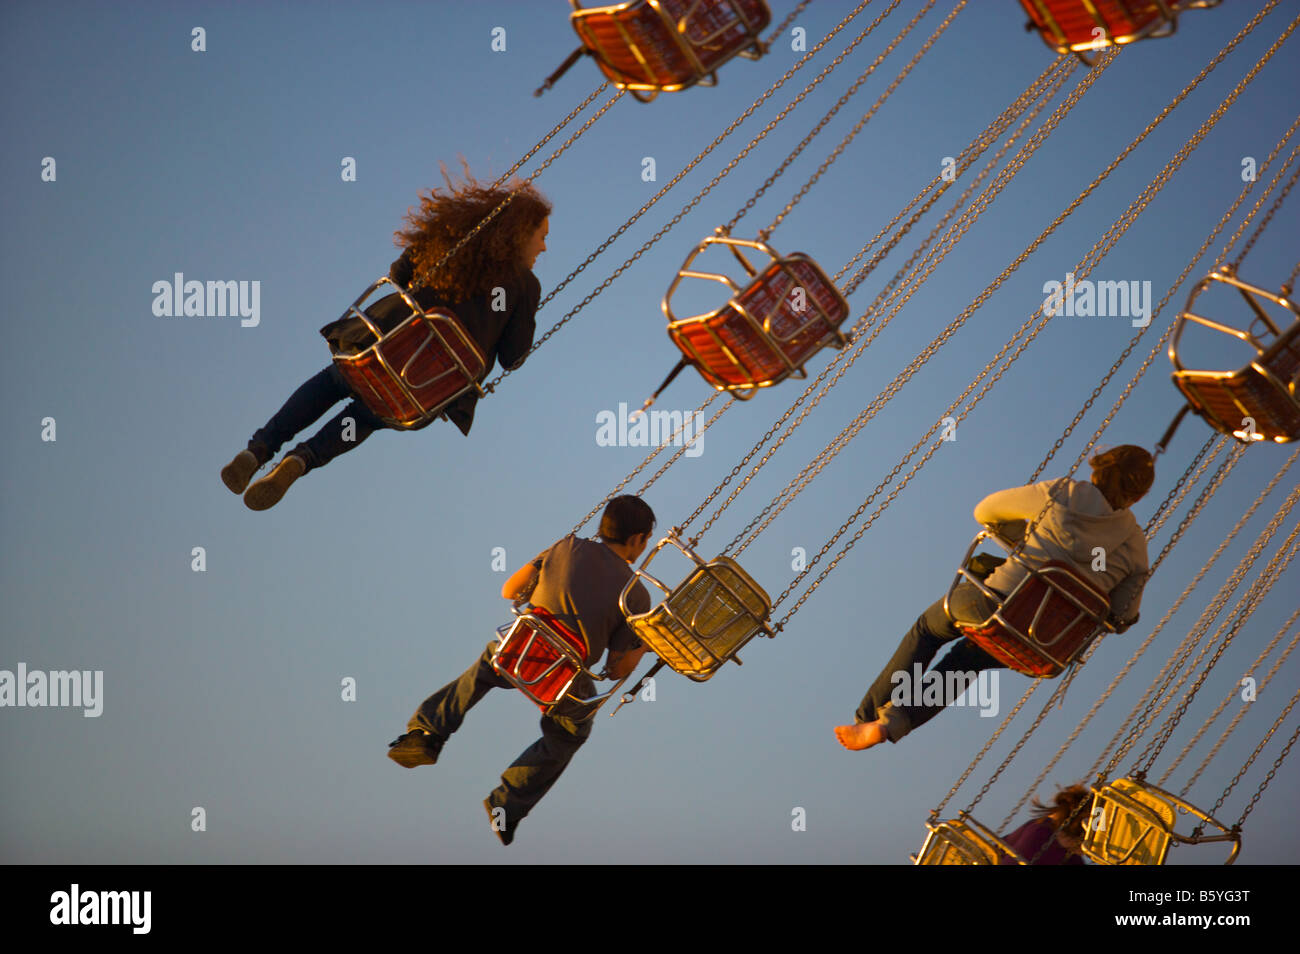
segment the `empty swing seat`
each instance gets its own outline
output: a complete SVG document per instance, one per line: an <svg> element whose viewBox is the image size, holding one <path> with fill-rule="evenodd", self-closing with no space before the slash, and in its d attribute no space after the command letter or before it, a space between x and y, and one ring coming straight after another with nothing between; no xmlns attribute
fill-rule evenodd
<svg viewBox="0 0 1300 954"><path fill-rule="evenodd" d="M759 34L770 23L771 15L765 0L636 0L600 7L582 8L578 0L574 0L570 21L585 48L593 55L606 77L620 89L626 89L643 102L651 100L659 92L679 91L694 85L716 85L716 70L738 54L755 60L764 52Z"/></svg>
<svg viewBox="0 0 1300 954"><path fill-rule="evenodd" d="M410 429L421 426L441 414L445 407L465 393L484 394L478 383L486 370L486 358L453 312L440 308L423 310L406 291L386 277L372 284L344 314L343 319L358 318L370 329L375 341L357 354L334 352L333 360L340 373L367 408L391 428ZM400 295L410 315L385 335L375 324L362 305L381 291Z"/></svg>
<svg viewBox="0 0 1300 954"><path fill-rule="evenodd" d="M1229 268L1210 273L1193 291L1176 325L1168 353L1175 367L1172 379L1191 407L1215 429L1245 442L1264 440L1283 443L1300 439L1300 311L1288 295L1277 295L1238 280ZM1187 369L1184 365L1182 334L1192 324L1206 327L1250 345L1256 353L1252 361L1235 371ZM1234 287L1240 292L1254 317L1244 331L1191 312L1194 302L1208 288L1219 282ZM1282 318L1275 321L1261 304L1275 305Z"/></svg>
<svg viewBox="0 0 1300 954"><path fill-rule="evenodd" d="M699 682L709 679L728 659L740 663L737 652L758 634L774 635L766 623L772 607L767 593L733 560L722 555L706 563L671 535L659 543L628 582L620 597L620 605L632 630L647 648L675 671ZM670 542L695 562L695 568L680 585L671 589L645 571L654 556ZM665 593L664 601L647 612L634 615L626 604L627 595L639 577Z"/></svg>
<svg viewBox="0 0 1300 954"><path fill-rule="evenodd" d="M966 637L1003 665L1028 676L1053 678L1074 662L1100 632L1113 630L1107 620L1110 606L1106 595L1085 580L1072 565L1055 560L1034 568L1019 557L1011 543L987 527L974 540L944 599L945 613L954 589L964 580L976 586L996 607L983 622L954 621ZM991 589L967 566L975 549L985 538L998 541L1027 573L1005 597Z"/></svg>
<svg viewBox="0 0 1300 954"><path fill-rule="evenodd" d="M574 693L574 683L583 675L593 680L601 678L586 668L585 661L589 650L585 640L543 608L534 607L518 615L514 622L498 629L499 641L492 657L492 664L495 671L509 681L544 712L548 713L565 700L596 709L614 690L590 696L579 696Z"/></svg>
<svg viewBox="0 0 1300 954"><path fill-rule="evenodd" d="M1231 842L1231 850L1224 864L1232 864L1240 850L1240 833L1227 827L1179 797L1136 778L1121 778L1093 788L1094 797L1081 849L1091 860L1104 865L1163 865L1172 843L1195 844L1213 842ZM1179 811L1217 828L1219 835L1182 835L1175 830Z"/></svg>
<svg viewBox="0 0 1300 954"><path fill-rule="evenodd" d="M800 252L782 257L764 243L711 235L698 245L679 270L663 301L669 336L687 359L714 389L731 391L740 399L750 398L756 389L773 385L792 375L806 378L805 363L825 346L842 347L848 340L838 329L850 313L847 301L814 260ZM707 279L725 284L734 295L722 308L703 314L679 318L671 310L671 299L684 277ZM725 274L690 270L694 259L713 243L727 246L751 279L743 288ZM771 261L759 272L739 250L746 247L765 253Z"/></svg>
<svg viewBox="0 0 1300 954"><path fill-rule="evenodd" d="M1058 53L1083 53L1111 46L1124 45L1142 39L1170 36L1176 31L1178 14L1187 9L1217 6L1221 0L1021 0L1021 4L1029 15L1032 28L1036 29L1047 45Z"/></svg>
<svg viewBox="0 0 1300 954"><path fill-rule="evenodd" d="M920 852L910 857L915 865L1000 865L1004 856L1021 865L1029 863L996 834L974 819L964 814L959 818L941 822L927 822L928 834Z"/></svg>

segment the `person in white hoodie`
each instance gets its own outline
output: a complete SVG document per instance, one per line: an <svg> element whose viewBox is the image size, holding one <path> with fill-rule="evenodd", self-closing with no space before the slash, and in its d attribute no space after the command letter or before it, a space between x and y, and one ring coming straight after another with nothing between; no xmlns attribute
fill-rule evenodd
<svg viewBox="0 0 1300 954"><path fill-rule="evenodd" d="M1121 633L1138 620L1141 595L1148 571L1147 540L1129 508L1147 494L1154 480L1154 459L1144 448L1123 444L1091 459L1091 482L1080 482L1065 478L997 492L983 499L973 511L977 522L998 526L1004 536L1023 539L1026 522L1037 520L1020 553L1034 567L1055 560L1066 561L1109 597L1111 624ZM834 733L845 748L857 751L888 741L895 742L930 719L955 699L943 699L937 704L920 704L919 689L912 705L895 705L892 697L901 679L912 680L919 667L928 667L942 646L959 640L931 670L945 686L962 682L948 679L947 673L964 673L967 682L984 670L1003 665L965 638L954 622L981 623L996 607L973 585L964 581L953 590L946 613L943 599L930 606L918 619L862 700L853 725L837 726ZM1007 594L1027 572L1010 559L993 571L984 584L999 594ZM1098 561L1096 548L1100 548L1105 558Z"/></svg>

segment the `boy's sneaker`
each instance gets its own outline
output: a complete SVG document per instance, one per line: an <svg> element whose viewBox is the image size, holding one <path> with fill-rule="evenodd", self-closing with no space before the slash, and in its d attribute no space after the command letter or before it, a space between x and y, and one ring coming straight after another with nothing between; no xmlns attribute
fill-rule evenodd
<svg viewBox="0 0 1300 954"><path fill-rule="evenodd" d="M390 759L406 768L412 768L422 765L435 765L445 740L422 730L413 730L407 732L391 743L387 754Z"/></svg>

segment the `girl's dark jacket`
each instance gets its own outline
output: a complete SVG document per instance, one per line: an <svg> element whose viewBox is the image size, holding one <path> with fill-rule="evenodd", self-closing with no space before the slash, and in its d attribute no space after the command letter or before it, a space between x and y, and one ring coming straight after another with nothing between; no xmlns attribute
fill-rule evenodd
<svg viewBox="0 0 1300 954"><path fill-rule="evenodd" d="M446 308L453 311L486 357L485 368L478 381L485 381L498 359L504 368L511 370L520 366L532 345L535 329L535 314L541 298L540 283L530 270L522 269L517 277L503 280L501 286L505 291L505 310L492 309L493 297L491 292L456 303L450 302L428 288L413 289L410 294L423 309ZM331 322L320 330L335 354L358 354L375 342L374 336L361 319L353 316ZM399 294L385 297L368 308L366 313L385 335L411 315ZM478 396L472 390L449 405L444 412L465 435L469 433ZM408 249L390 268L390 279L407 289L413 277L413 267Z"/></svg>

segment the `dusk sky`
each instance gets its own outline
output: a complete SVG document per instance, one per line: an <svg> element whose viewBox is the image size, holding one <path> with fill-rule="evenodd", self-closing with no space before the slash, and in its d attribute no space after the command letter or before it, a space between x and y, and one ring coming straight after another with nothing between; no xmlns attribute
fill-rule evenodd
<svg viewBox="0 0 1300 954"><path fill-rule="evenodd" d="M384 756L417 704L470 665L511 610L499 593L507 574L567 534L648 452L600 429L641 403L677 360L660 302L691 248L737 212L926 3L905 0L698 204L480 404L470 436L441 421L413 434L386 432L300 481L276 508L255 514L221 484L218 471L298 386L330 361L318 328L336 318L398 255L391 238L421 191L442 184L438 163L494 180L604 80L586 57L539 99L532 92L578 43L564 2L177 3L7 2L0 9L0 170L8 351L0 411L7 442L0 468L0 671L100 671L99 715L49 706L0 708L0 858L13 863L905 863L925 838L925 821L1032 680L1003 670L988 706L958 705L898 744L850 754L834 738L917 615L942 596L978 526L971 510L987 493L1025 483L1138 329L1131 315L1057 315L1005 372L773 640L757 640L706 684L663 670L651 699L599 714L591 738L505 850L490 832L481 802L517 754L538 737L538 710L515 691L490 692L432 766L403 771ZM977 297L980 307L738 558L774 600L1071 272L1300 14L1285 0L988 296L986 289L1265 5L1260 0L1183 14L1174 36L1127 45L835 386L699 540L700 556L713 558ZM768 239L778 252L806 252L833 276L1055 59L1012 0L972 0ZM554 206L547 247L534 268L545 296L780 77L850 12L848 0L814 0L758 62L737 58L719 69L717 85L616 103L534 181ZM1255 172L1254 188L1041 475L1063 476L1298 140L1262 165L1296 120L1300 37L1292 34L1090 274L1091 280L1132 282L1147 305L1161 301ZM1043 767L1299 445L1252 444L1146 586L1139 625L1105 641L972 813L997 830ZM1187 795L1203 809L1214 803L1300 686L1300 659L1289 659L1251 703L1240 701L1241 679L1296 609L1300 565L1292 562L1235 635L1174 730L1150 778L1158 780L1222 699L1233 701L1164 786L1178 792L1242 705L1245 718ZM874 1L537 314L540 337L657 233L890 3ZM1036 792L1082 780L1215 594L1299 481L1290 468ZM645 495L663 532L685 521L804 390L791 379L734 405ZM767 228L954 8L939 0L732 230L745 239ZM1246 820L1240 864L1295 863L1300 851L1294 808L1300 757L1290 758ZM1098 442L1153 447L1182 402L1159 352ZM1276 292L1298 261L1300 197L1290 196L1240 264L1241 278ZM183 280L247 283L243 316L159 316L155 285ZM989 149L848 299L855 323L995 149ZM1145 524L1213 431L1189 415L1157 464L1156 485L1133 512ZM967 808L1055 688L1044 684L943 812ZM1217 814L1235 823L1298 723L1292 709ZM655 407L688 413L712 392L689 368ZM1300 522L1292 509L1228 605L1230 610ZM1231 442L1149 544L1154 560ZM610 88L522 169L527 176L610 97ZM682 311L723 305L723 287L683 288ZM782 618L862 522L858 522L774 612ZM1008 157L1089 74L1081 63ZM1223 848L1176 847L1169 863L1219 863ZM1221 321L1244 324L1241 299L1207 295ZM664 555L651 568L670 585L685 577L687 563ZM1213 343L1200 353L1228 371L1246 359ZM864 521L933 443L929 439L865 511ZM737 477L688 529L696 534L738 483ZM835 357L828 349L808 361L811 379ZM1257 682L1297 631L1292 621ZM1149 732L1117 770L1130 772ZM773 0L775 26L794 0Z"/></svg>

